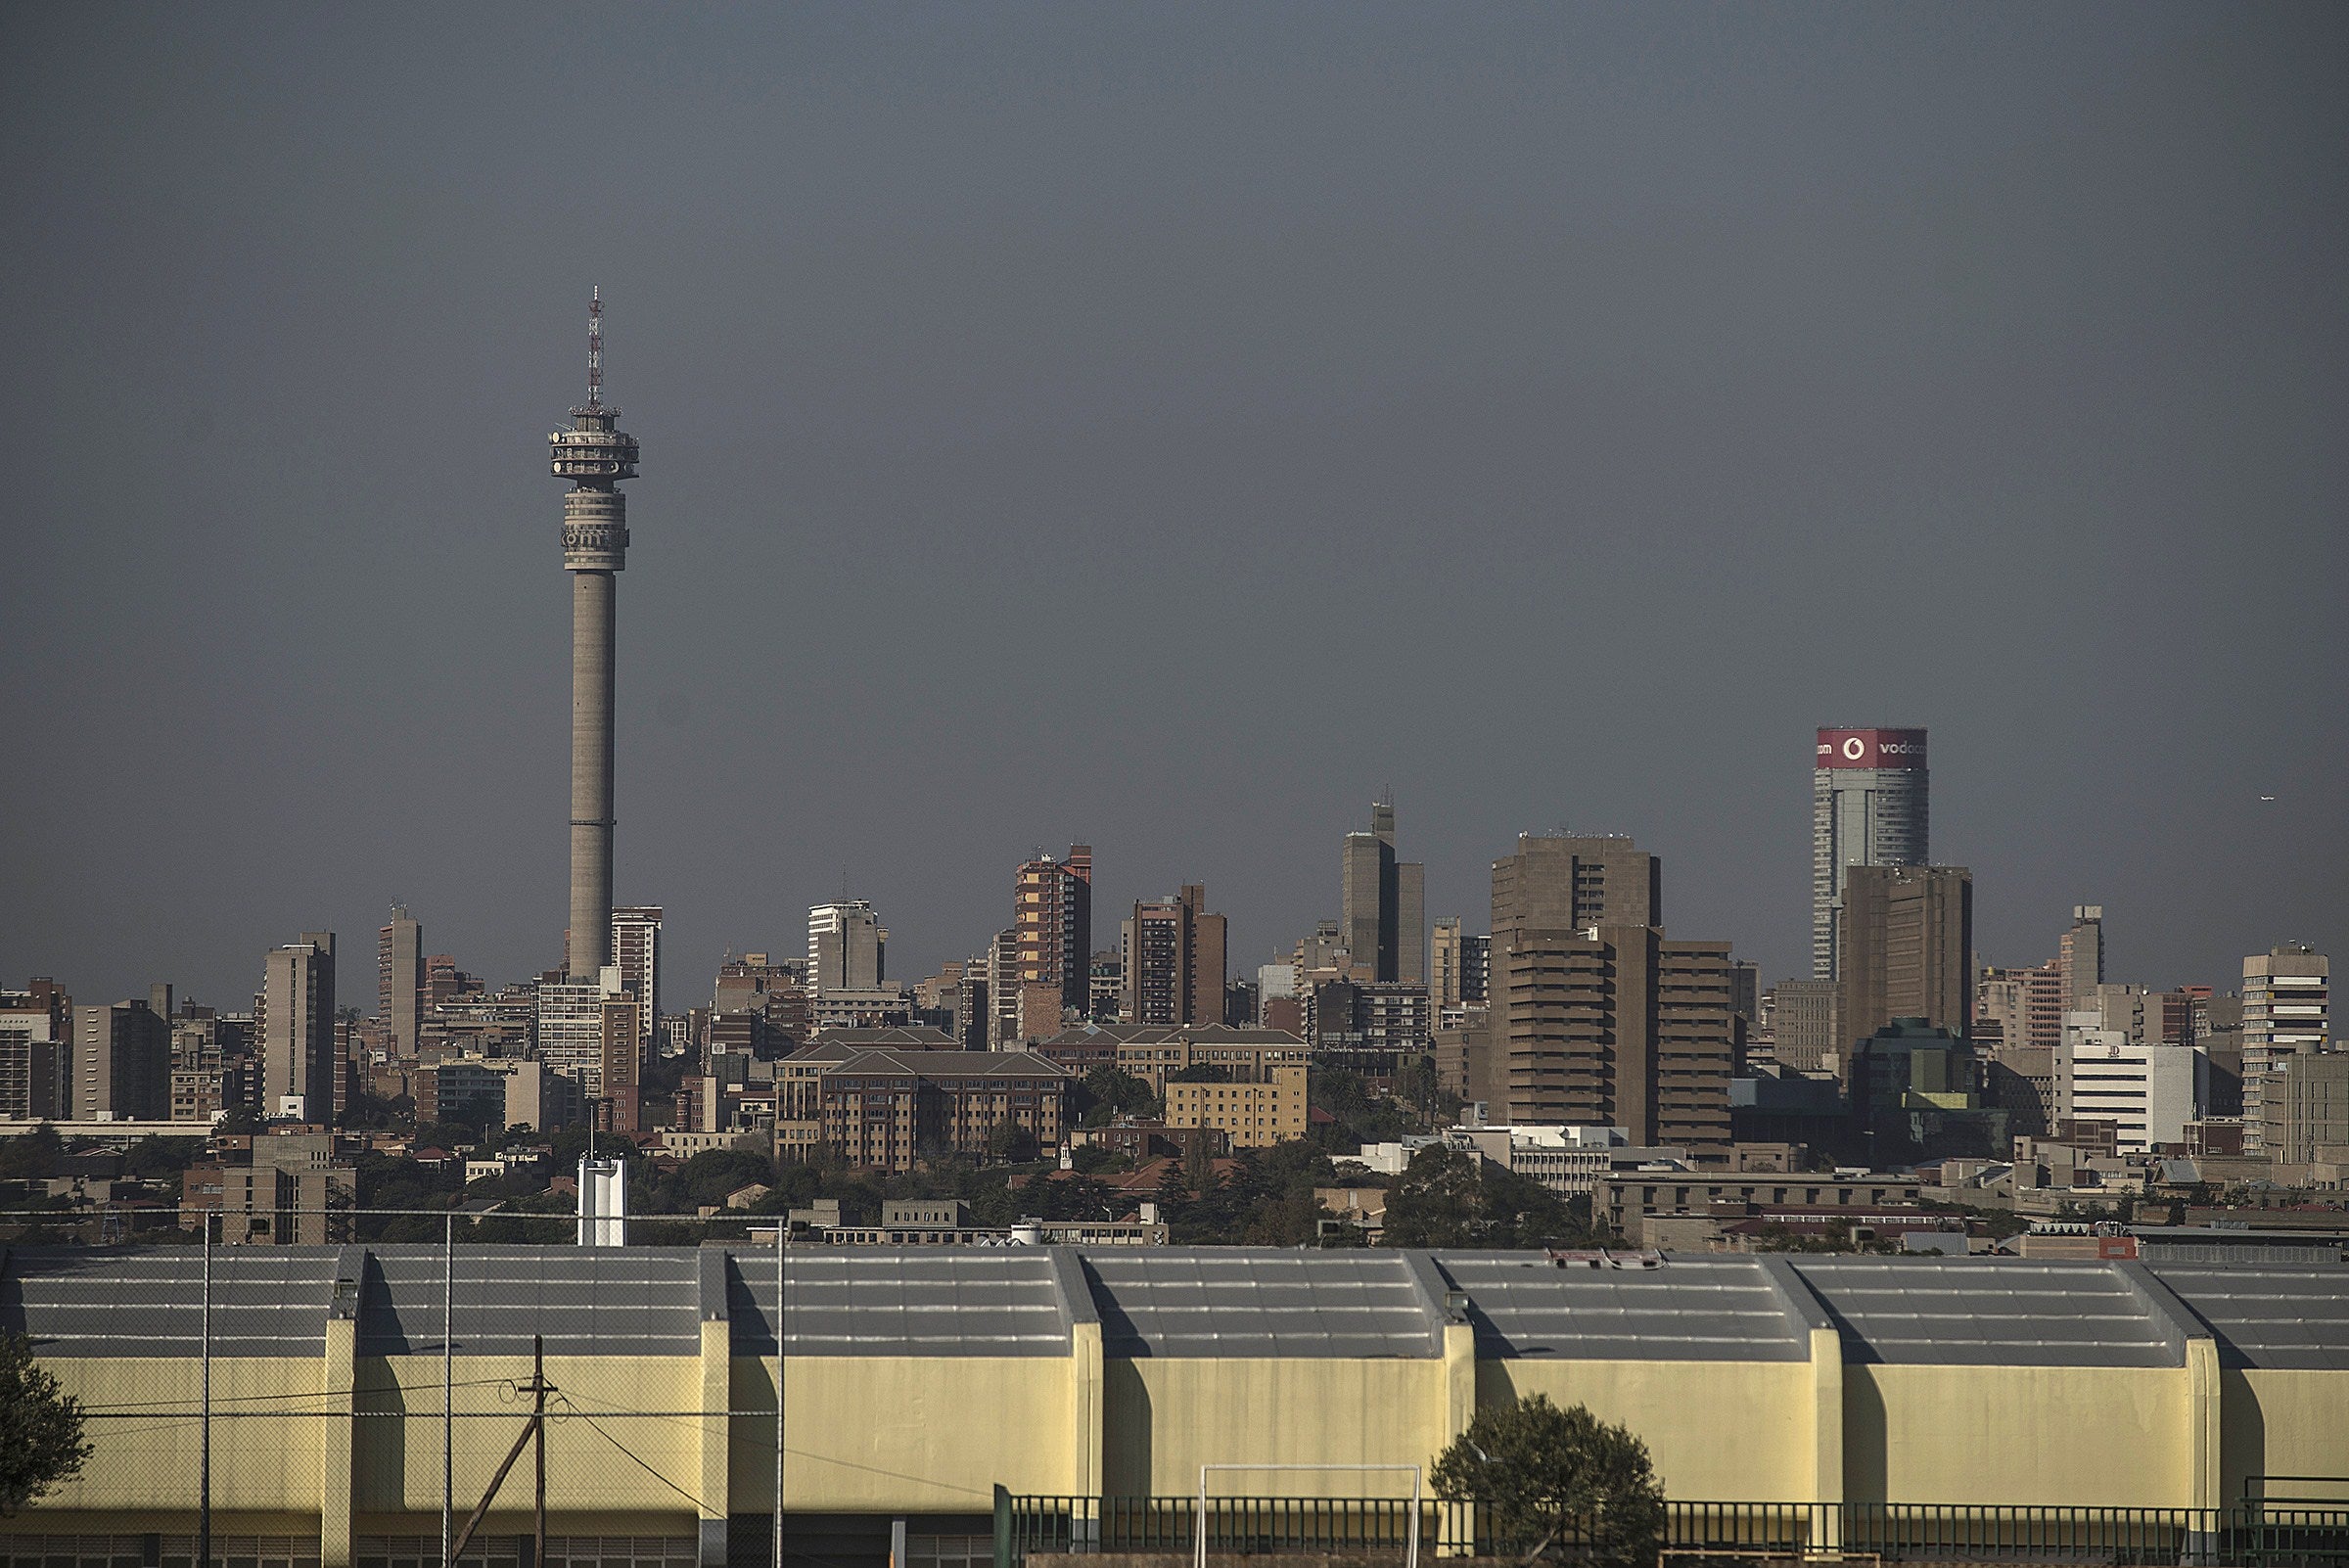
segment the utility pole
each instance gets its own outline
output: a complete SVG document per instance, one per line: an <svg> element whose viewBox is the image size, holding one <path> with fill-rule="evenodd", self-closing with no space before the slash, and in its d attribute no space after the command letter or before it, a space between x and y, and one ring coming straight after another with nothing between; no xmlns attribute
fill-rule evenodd
<svg viewBox="0 0 2349 1568"><path fill-rule="evenodd" d="M202 1405L198 1531L195 1568L211 1568L211 1344L210 1340L212 1215L207 1211L203 1217L203 1250L201 1326L201 1391Z"/></svg>
<svg viewBox="0 0 2349 1568"><path fill-rule="evenodd" d="M492 1477L481 1500L459 1532L449 1550L452 1559L460 1556L470 1543L525 1447L535 1438L538 1445L538 1484L536 1537L542 1551L544 1536L544 1453L545 1396L555 1390L543 1377L543 1337L533 1336L533 1375L530 1383L524 1391L533 1395L533 1411Z"/></svg>
<svg viewBox="0 0 2349 1568"><path fill-rule="evenodd" d="M535 1468L533 1554L530 1568L544 1568L546 1541L545 1398L549 1387L543 1375L543 1335L533 1335L533 1397L534 1461Z"/></svg>

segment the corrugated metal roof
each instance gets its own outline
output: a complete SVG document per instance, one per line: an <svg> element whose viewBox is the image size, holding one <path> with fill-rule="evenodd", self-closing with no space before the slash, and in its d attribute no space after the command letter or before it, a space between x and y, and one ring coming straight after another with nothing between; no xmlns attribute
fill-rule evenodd
<svg viewBox="0 0 2349 1568"><path fill-rule="evenodd" d="M699 1352L698 1248L591 1249L575 1246L461 1246L455 1249L453 1335L457 1355L530 1355L533 1334L543 1335L549 1355L695 1355ZM373 1356L439 1354L442 1335L442 1250L430 1244L376 1246L362 1283L358 1355Z"/></svg>
<svg viewBox="0 0 2349 1568"><path fill-rule="evenodd" d="M1807 1330L1757 1258L1676 1257L1654 1269L1555 1266L1543 1254L1440 1252L1434 1256L1444 1274L1468 1295L1480 1358L1547 1358L1582 1360L1798 1360L1809 1358Z"/></svg>
<svg viewBox="0 0 2349 1568"><path fill-rule="evenodd" d="M1102 1322L1105 1355L1115 1358L1413 1358L1441 1356L1441 1307L1429 1301L1402 1253L1365 1251L1304 1253L1264 1249L1151 1249L1089 1252L1082 1258Z"/></svg>
<svg viewBox="0 0 2349 1568"><path fill-rule="evenodd" d="M1847 1360L1857 1362L2009 1365L2158 1366L2181 1363L2170 1342L2169 1327L2118 1270L2105 1265L1962 1258L1913 1259L1803 1256L1791 1260L1797 1272L1821 1300L1843 1333Z"/></svg>
<svg viewBox="0 0 2349 1568"><path fill-rule="evenodd" d="M906 1249L792 1252L786 1256L785 1330L791 1356L1062 1356L1070 1350L1069 1315L1053 1250L1037 1248ZM725 1287L735 1350L740 1355L774 1355L772 1251L733 1253Z"/></svg>
<svg viewBox="0 0 2349 1568"><path fill-rule="evenodd" d="M1836 1326L1853 1362L2126 1366L2180 1365L2188 1334L2213 1333L2230 1366L2349 1369L2349 1269L2331 1267L2099 1264L1957 1258L1675 1257L1656 1269L1556 1268L1543 1254L1231 1249L911 1248L792 1252L786 1327L793 1356L1062 1356L1074 1322L1098 1316L1110 1358L1426 1358L1440 1355L1445 1293L1461 1291L1484 1358L1800 1360L1812 1323ZM455 1347L463 1354L527 1355L534 1332L553 1354L694 1356L704 1319L726 1314L737 1355L773 1354L772 1253L765 1249L465 1246L456 1249ZM437 1355L441 1343L441 1252L431 1246L214 1249L213 1346L222 1357L319 1357L329 1316L358 1310L361 1355ZM201 1318L201 1257L192 1249L15 1248L0 1268L0 1328L30 1334L43 1356L194 1356Z"/></svg>
<svg viewBox="0 0 2349 1568"><path fill-rule="evenodd" d="M2265 1269L2254 1266L2201 1267L2159 1263L2151 1271L2214 1333L2223 1364L2234 1367L2300 1369L2349 1369L2349 1269L2331 1266Z"/></svg>
<svg viewBox="0 0 2349 1568"><path fill-rule="evenodd" d="M180 1248L151 1251L11 1248L0 1282L0 1330L26 1334L42 1357L163 1357L199 1355L204 1329L203 1259L199 1250ZM334 1248L261 1248L215 1249L212 1256L210 1337L216 1357L321 1357L340 1253Z"/></svg>

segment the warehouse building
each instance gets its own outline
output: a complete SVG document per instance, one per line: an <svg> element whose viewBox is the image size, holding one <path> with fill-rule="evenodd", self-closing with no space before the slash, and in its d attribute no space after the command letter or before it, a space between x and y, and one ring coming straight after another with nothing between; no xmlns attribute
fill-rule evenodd
<svg viewBox="0 0 2349 1568"><path fill-rule="evenodd" d="M901 1529L900 1568L941 1568L982 1557L993 1491L1084 1497L1193 1494L1204 1464L1425 1465L1485 1403L1539 1391L1633 1426L1675 1499L1969 1503L2136 1509L2217 1507L2241 1496L2248 1477L2336 1474L2349 1448L2349 1271L2336 1267L1700 1256L1641 1268L1526 1253L1017 1248L793 1252L783 1314L785 1539L795 1560L860 1567L882 1561ZM548 1564L699 1568L764 1561L775 1498L777 1325L774 1253L760 1249L463 1247L448 1279L436 1246L219 1250L207 1309L194 1251L15 1249L0 1259L0 1328L30 1334L40 1358L88 1407L95 1456L65 1492L0 1526L0 1562L170 1568L191 1561L201 1447L200 1351L210 1338L212 1518L216 1550L260 1568L428 1568L439 1560L445 1429L455 1519L467 1516L523 1426L534 1336L542 1336L552 1413L546 1445ZM523 1461L483 1527L490 1567L528 1568L531 1464ZM1363 1475L1281 1473L1255 1486L1362 1497Z"/></svg>

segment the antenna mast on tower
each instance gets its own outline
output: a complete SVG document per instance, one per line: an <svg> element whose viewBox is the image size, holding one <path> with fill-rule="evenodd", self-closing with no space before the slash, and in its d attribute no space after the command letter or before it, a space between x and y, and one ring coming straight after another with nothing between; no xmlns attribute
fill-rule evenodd
<svg viewBox="0 0 2349 1568"><path fill-rule="evenodd" d="M592 286L588 342L588 407L600 407L600 394L602 382L601 353L602 346L601 324L600 286Z"/></svg>

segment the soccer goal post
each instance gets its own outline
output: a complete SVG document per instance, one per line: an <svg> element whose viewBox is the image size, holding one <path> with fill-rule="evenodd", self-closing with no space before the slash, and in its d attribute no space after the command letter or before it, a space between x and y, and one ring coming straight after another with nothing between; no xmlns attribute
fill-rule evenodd
<svg viewBox="0 0 2349 1568"><path fill-rule="evenodd" d="M1424 1493L1424 1467L1418 1464L1379 1464L1244 1463L1202 1463L1194 1527L1196 1568L1207 1568L1211 1531L1211 1478L1218 1474L1381 1474L1409 1477L1405 1568L1418 1568ZM1319 1499L1301 1497L1294 1499L1271 1499L1275 1506L1293 1501L1300 1509L1317 1504L1359 1503L1368 1500L1403 1502L1406 1499ZM1320 1516L1323 1522L1339 1517L1334 1506L1328 1514Z"/></svg>

